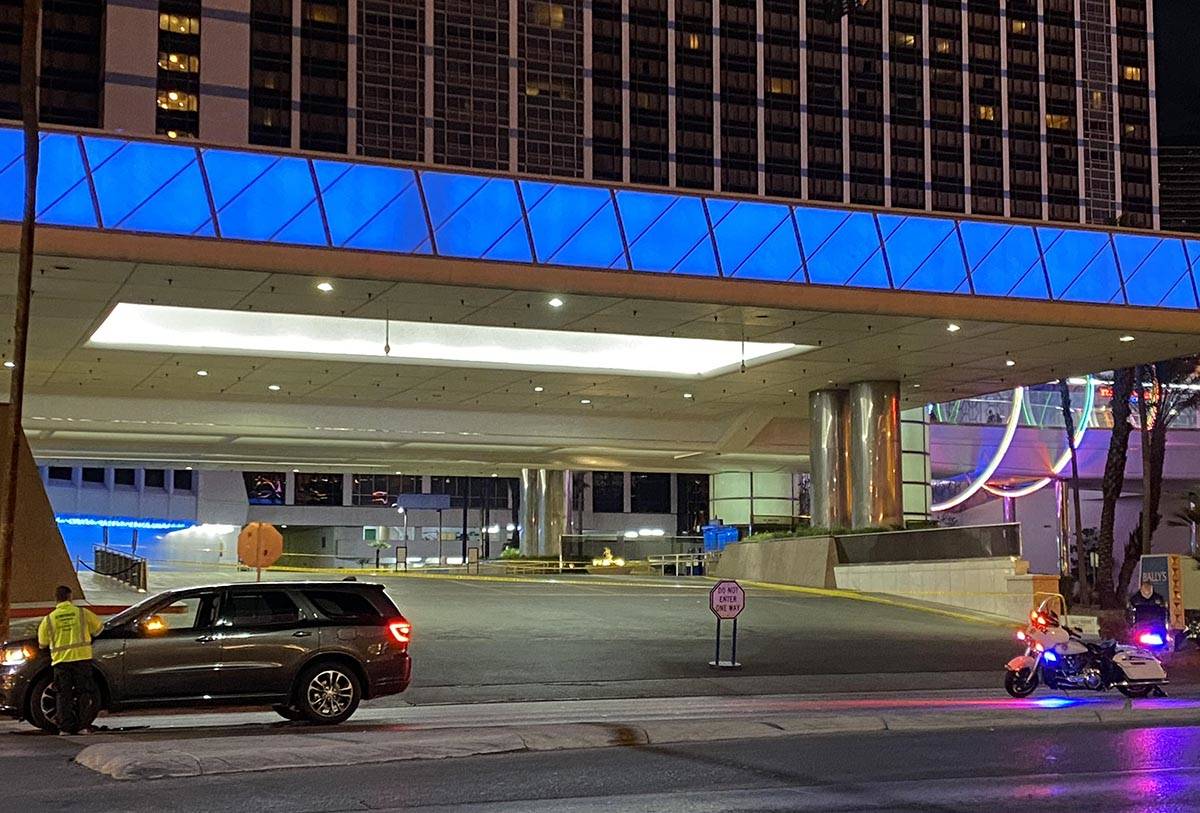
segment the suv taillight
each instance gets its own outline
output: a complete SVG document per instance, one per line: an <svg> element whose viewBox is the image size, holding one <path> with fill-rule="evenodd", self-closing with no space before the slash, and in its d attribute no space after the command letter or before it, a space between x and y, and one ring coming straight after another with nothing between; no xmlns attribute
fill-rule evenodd
<svg viewBox="0 0 1200 813"><path fill-rule="evenodd" d="M403 645L407 645L411 639L411 624L406 620L401 618L388 623L388 631L396 642Z"/></svg>

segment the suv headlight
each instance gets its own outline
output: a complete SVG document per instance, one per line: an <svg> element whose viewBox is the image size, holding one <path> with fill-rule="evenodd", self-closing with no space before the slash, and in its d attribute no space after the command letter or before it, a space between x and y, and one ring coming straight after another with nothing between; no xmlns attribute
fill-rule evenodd
<svg viewBox="0 0 1200 813"><path fill-rule="evenodd" d="M3 648L3 666L17 666L25 663L35 657L36 653L29 645L20 645L18 646L11 646Z"/></svg>

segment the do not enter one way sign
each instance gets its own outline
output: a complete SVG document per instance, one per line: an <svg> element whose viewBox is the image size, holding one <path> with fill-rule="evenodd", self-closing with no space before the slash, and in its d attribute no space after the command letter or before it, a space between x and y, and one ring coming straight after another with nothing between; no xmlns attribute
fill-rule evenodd
<svg viewBox="0 0 1200 813"><path fill-rule="evenodd" d="M710 590L710 609L718 619L730 620L735 619L743 610L745 606L745 593L743 589L736 581L728 580L721 580Z"/></svg>

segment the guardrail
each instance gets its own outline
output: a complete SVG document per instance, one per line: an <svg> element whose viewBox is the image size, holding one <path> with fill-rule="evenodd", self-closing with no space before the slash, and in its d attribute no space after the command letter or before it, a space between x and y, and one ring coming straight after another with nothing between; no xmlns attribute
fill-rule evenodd
<svg viewBox="0 0 1200 813"><path fill-rule="evenodd" d="M100 575L105 576L127 585L141 592L146 592L148 587L148 573L149 567L147 559L103 546L95 546L94 550L92 571Z"/></svg>

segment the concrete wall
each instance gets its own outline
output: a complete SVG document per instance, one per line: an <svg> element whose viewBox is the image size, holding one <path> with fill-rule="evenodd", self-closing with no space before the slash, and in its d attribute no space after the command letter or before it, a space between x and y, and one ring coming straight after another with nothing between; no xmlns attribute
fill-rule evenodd
<svg viewBox="0 0 1200 813"><path fill-rule="evenodd" d="M725 547L713 573L715 577L819 588L836 588L900 596L957 608L989 613L1016 620L1024 618L1032 605L1035 592L1058 592L1057 577L1030 574L1028 561L1007 557L849 565L837 564L835 540L827 536L737 543Z"/></svg>
<svg viewBox="0 0 1200 813"><path fill-rule="evenodd" d="M803 537L791 539L779 539L739 543L727 546L723 551L715 571L717 577L821 588L835 587L835 575L836 553L832 537Z"/></svg>
<svg viewBox="0 0 1200 813"><path fill-rule="evenodd" d="M835 573L837 587L865 592L889 594L1002 616L1014 620L1023 620L1032 606L1034 592L1058 592L1057 578L1030 574L1025 560L1006 558L853 565L836 565Z"/></svg>

